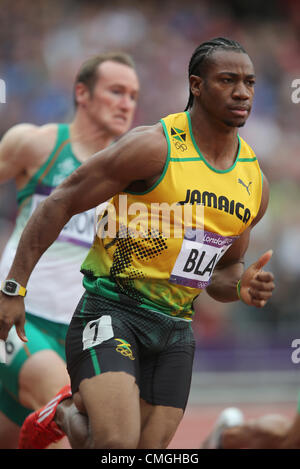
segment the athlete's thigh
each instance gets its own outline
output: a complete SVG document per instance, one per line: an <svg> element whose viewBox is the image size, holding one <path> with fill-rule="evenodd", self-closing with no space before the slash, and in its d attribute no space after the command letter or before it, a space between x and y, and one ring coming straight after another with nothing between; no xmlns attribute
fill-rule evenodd
<svg viewBox="0 0 300 469"><path fill-rule="evenodd" d="M153 355L147 356L142 355L140 358L141 368L140 386L141 398L150 404L156 406L164 406L177 408L185 410L189 394L192 375L194 352L194 340L188 341L185 343L176 343L167 348L163 351Z"/></svg>
<svg viewBox="0 0 300 469"><path fill-rule="evenodd" d="M141 416L141 435L138 447L140 449L165 449L172 439L184 414L184 410L183 409L167 406L151 405L142 399L140 400Z"/></svg>
<svg viewBox="0 0 300 469"><path fill-rule="evenodd" d="M182 418L186 407L189 394L192 374L194 351L194 340L191 333L188 329L178 335L181 339L169 346L159 353L140 357L141 367L140 387L142 418L142 433L140 443L140 448L166 448L173 436Z"/></svg>
<svg viewBox="0 0 300 469"><path fill-rule="evenodd" d="M95 295L86 295L79 304L70 324L66 340L66 349L67 365L71 381L71 385L73 394L79 391L83 405L86 410L90 421L95 448L135 448L139 440L140 428L139 387L139 363L138 348L135 335L120 304L115 304Z"/></svg>
<svg viewBox="0 0 300 469"><path fill-rule="evenodd" d="M20 401L20 390L22 395L23 384L25 387L26 394L30 388L33 392L38 394L42 386L41 372L44 373L51 369L43 363L36 372L29 365L34 356L41 351L53 349L55 340L40 330L37 326L31 319L27 319L25 327L27 336L29 340L26 344L19 339L14 326L10 331L6 343L6 364L0 364L0 378L7 397L14 401L14 405L10 404L7 399L0 403L0 409L9 419L21 426L24 419L36 406L31 403L27 398ZM34 375L29 375L26 379L27 371L36 375L39 380L34 382L30 380ZM47 402L48 394L45 401L38 400L35 404L39 407ZM62 360L56 350L58 361L61 365ZM63 345L57 345L58 348L64 349ZM52 370L48 372L55 375ZM54 391L49 389L49 393Z"/></svg>
<svg viewBox="0 0 300 469"><path fill-rule="evenodd" d="M140 417L139 390L137 385L133 376L123 372L106 372L92 378L83 380L79 387L79 392L88 415L90 425L93 444L93 448L100 449L136 449L140 436Z"/></svg>
<svg viewBox="0 0 300 469"><path fill-rule="evenodd" d="M59 390L70 382L65 363L55 350L43 349L35 353L28 358L20 370L19 377L19 401L21 405L35 410L46 404Z"/></svg>
<svg viewBox="0 0 300 469"><path fill-rule="evenodd" d="M109 303L103 298L92 295L86 295L85 299L81 300L70 324L66 339L66 350L67 366L71 381L71 385L73 394L79 390L80 383L84 380L110 372L122 372L131 375L138 384L139 382L139 355L138 348L134 332L127 324L126 315L120 309L122 306Z"/></svg>

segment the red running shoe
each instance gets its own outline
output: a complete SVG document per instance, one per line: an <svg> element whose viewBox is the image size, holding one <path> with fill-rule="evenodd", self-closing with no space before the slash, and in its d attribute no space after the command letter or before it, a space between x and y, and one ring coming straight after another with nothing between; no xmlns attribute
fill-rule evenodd
<svg viewBox="0 0 300 469"><path fill-rule="evenodd" d="M59 391L55 397L42 408L28 415L23 424L20 431L19 444L18 449L43 449L47 447L52 443L59 441L65 434L57 425L54 420L54 418L58 404L63 400L72 396L71 387L68 384Z"/></svg>

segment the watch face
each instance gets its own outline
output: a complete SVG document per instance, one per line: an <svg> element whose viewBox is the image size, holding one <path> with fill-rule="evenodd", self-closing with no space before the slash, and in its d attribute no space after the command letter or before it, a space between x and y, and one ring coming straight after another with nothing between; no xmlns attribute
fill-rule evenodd
<svg viewBox="0 0 300 469"><path fill-rule="evenodd" d="M5 285L5 290L9 293L10 293L14 294L16 291L17 287L15 283L10 281L7 281Z"/></svg>

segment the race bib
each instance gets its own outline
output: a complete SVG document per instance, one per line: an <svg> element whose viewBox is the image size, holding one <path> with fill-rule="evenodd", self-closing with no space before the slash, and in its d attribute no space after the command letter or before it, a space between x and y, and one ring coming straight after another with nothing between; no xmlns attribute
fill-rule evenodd
<svg viewBox="0 0 300 469"><path fill-rule="evenodd" d="M90 247L92 245L94 237L95 215L95 209L90 210L74 215L64 227L59 236L57 240L60 241L71 242L69 243L75 244L86 247Z"/></svg>
<svg viewBox="0 0 300 469"><path fill-rule="evenodd" d="M93 243L95 232L95 209L90 209L90 210L74 215L63 228L56 241L66 242L77 245L85 247L90 247ZM39 204L52 192L53 188L47 187L48 188L43 187L43 193L37 193L33 195L32 200L31 215Z"/></svg>
<svg viewBox="0 0 300 469"><path fill-rule="evenodd" d="M182 244L180 252L177 258L170 277L169 281L173 283L199 289L204 289L209 285L213 271L217 263L231 245L236 239L236 237L224 237L215 233L199 230L193 230L191 229L186 231Z"/></svg>

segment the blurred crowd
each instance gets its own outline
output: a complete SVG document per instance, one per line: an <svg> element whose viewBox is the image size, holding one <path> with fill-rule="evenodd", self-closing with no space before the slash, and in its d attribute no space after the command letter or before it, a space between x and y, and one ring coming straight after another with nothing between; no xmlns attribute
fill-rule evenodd
<svg viewBox="0 0 300 469"><path fill-rule="evenodd" d="M7 104L0 104L0 136L13 125L22 122L42 123L68 121L73 114L72 91L74 76L80 64L91 55L111 50L124 50L134 57L142 85L139 106L134 125L156 123L163 115L184 110L188 96L188 63L194 48L203 41L216 36L225 36L238 40L247 50L255 65L257 77L255 104L249 121L240 133L255 149L261 165L271 184L270 208L264 220L253 231L247 264L252 262L267 249L271 248L275 251L269 268L276 274L276 291L270 304L262 310L252 309L237 303L232 305L217 304L206 296L195 306L198 311L194 324L198 347L205 346L225 347L227 343L252 343L259 347L263 344L280 347L297 336L297 327L300 323L300 169L300 105L292 102L292 81L300 77L300 3L292 0L265 2L255 0L251 2L206 0L190 1L133 1L19 0L15 2L2 0L0 12L0 78L6 82ZM9 183L0 186L0 252L9 234L16 212L14 185Z"/></svg>

